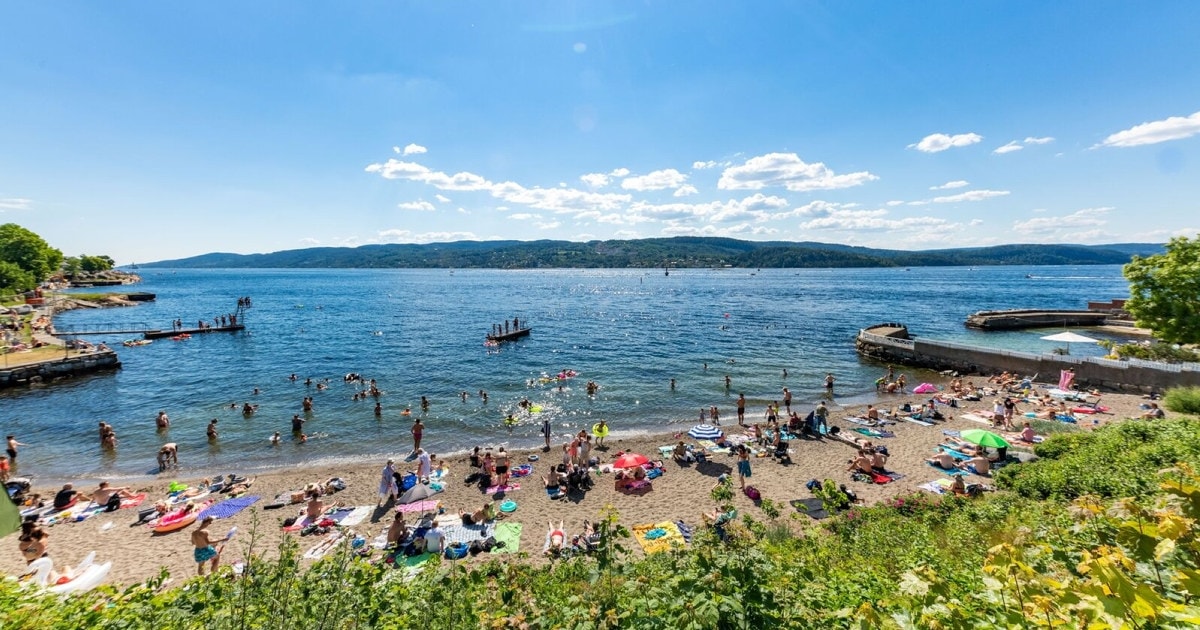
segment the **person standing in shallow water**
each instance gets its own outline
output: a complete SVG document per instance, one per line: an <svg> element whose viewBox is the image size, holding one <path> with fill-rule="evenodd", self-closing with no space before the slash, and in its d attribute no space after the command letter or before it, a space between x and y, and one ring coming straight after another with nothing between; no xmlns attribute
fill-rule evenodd
<svg viewBox="0 0 1200 630"><path fill-rule="evenodd" d="M737 402L737 410L738 426L744 426L745 407L746 403L744 393L740 393Z"/></svg>
<svg viewBox="0 0 1200 630"><path fill-rule="evenodd" d="M424 426L420 419L414 419L414 423L411 429L414 441L413 452L416 452L420 450Z"/></svg>

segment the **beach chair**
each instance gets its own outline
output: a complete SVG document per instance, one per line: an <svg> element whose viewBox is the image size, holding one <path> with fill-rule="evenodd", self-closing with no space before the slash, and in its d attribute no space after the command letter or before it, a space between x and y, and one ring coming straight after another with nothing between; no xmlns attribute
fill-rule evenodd
<svg viewBox="0 0 1200 630"><path fill-rule="evenodd" d="M787 442L781 442L779 446L772 451L772 457L781 464L791 464L792 462L790 455L790 450Z"/></svg>

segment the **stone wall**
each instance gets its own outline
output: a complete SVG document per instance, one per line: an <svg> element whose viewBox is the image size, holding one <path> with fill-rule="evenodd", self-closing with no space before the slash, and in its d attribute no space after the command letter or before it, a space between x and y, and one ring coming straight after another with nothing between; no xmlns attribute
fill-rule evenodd
<svg viewBox="0 0 1200 630"><path fill-rule="evenodd" d="M38 383L47 383L57 379L71 377L103 371L120 369L121 365L117 355L112 349L61 359L47 361L4 369L0 369L0 388L22 386Z"/></svg>
<svg viewBox="0 0 1200 630"><path fill-rule="evenodd" d="M1178 386L1200 386L1200 371L1180 369L1176 366L1140 362L1136 363L1089 357L1077 357L1049 354L1037 354L979 348L950 342L915 339L892 339L863 331L856 341L856 348L861 355L886 363L894 363L941 371L951 370L964 374L978 374L987 375L1007 371L1024 376L1038 375L1038 381L1056 383L1061 370L1072 368L1076 374L1075 382L1080 385L1114 390L1143 391L1159 391Z"/></svg>

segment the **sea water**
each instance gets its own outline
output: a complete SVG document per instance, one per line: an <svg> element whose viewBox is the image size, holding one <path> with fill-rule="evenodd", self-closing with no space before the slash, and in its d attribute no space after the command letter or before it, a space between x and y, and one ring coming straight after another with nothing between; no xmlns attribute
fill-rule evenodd
<svg viewBox="0 0 1200 630"><path fill-rule="evenodd" d="M836 376L835 404L863 401L886 366L858 358L853 347L858 329L880 322L904 322L915 335L1041 353L1055 346L1038 338L1053 331L986 333L964 329L963 318L978 310L1016 308L1084 308L1087 300L1127 297L1128 287L1118 266L878 269L724 269L620 270L140 270L144 282L129 289L157 293L157 301L132 307L69 311L55 317L60 328L80 330L168 329L176 318L189 327L234 311L238 297L251 296L245 333L216 333L128 348L119 345L127 335L88 336L117 349L123 369L39 387L0 391L0 428L30 445L21 449L19 473L47 479L138 477L156 472L155 455L162 443L177 442L184 472L231 472L352 459L377 459L410 451L412 418L424 419L424 447L446 454L480 444L541 445L541 420L550 419L556 442L604 418L616 436L639 432L685 430L700 419L700 409L717 405L724 424L735 422L735 397L746 394L750 419L760 419L769 401L782 401L783 386L793 391L793 406L807 411L823 394L826 372ZM516 316L534 329L529 337L494 348L483 345L491 326ZM374 416L374 399L351 400L356 387L342 380L351 371L378 380L383 417ZM120 441L115 453L100 449L97 426L101 420L113 425ZM292 441L289 420L297 412L306 418L307 444ZM155 431L155 415L162 409L172 418L169 431ZM219 440L207 441L205 429L211 418L218 418ZM1095 345L1071 344L1071 354L1102 354ZM522 413L517 404L525 398L543 410L538 414ZM540 383L566 369L579 372L576 378ZM239 409L247 401L260 407L246 419ZM313 397L314 412L302 414L302 398ZM589 379L600 385L594 397L585 392ZM267 439L276 430L284 437L274 448ZM505 426L506 414L516 413L518 425ZM421 411L420 396L430 399L428 412Z"/></svg>

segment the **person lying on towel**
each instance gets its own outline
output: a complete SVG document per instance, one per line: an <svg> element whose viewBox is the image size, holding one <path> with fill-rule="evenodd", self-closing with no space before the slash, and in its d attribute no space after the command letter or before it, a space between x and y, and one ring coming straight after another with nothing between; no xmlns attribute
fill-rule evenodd
<svg viewBox="0 0 1200 630"><path fill-rule="evenodd" d="M944 470L956 470L956 460L944 450L939 447L937 454L926 460L929 463Z"/></svg>

